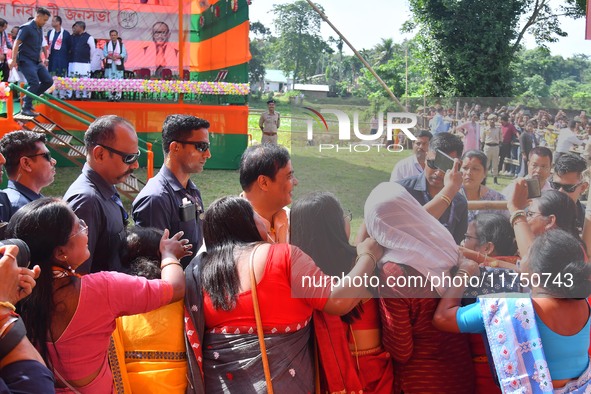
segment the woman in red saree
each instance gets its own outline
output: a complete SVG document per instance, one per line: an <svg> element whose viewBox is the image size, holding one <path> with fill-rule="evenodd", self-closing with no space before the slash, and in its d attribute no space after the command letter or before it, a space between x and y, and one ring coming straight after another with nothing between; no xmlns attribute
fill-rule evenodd
<svg viewBox="0 0 591 394"><path fill-rule="evenodd" d="M266 231L264 225L257 226L253 209L246 199L235 197L224 197L212 203L204 215L204 238L208 251L196 257L186 269L187 290L185 300L185 329L188 348L190 383L188 391L196 393L266 393L267 389L255 317L255 308L252 296L252 285L256 287L266 349L273 388L278 393L308 393L314 390L314 366L310 341L310 321L314 310L340 315L347 313L356 306L366 289L345 285L331 287L330 278L320 271L312 259L298 248L287 244L269 244L262 241ZM370 239L358 246L359 260L347 276L362 276L374 271L374 258L381 257L381 248L374 240ZM251 265L257 282L250 281Z"/></svg>
<svg viewBox="0 0 591 394"><path fill-rule="evenodd" d="M319 358L322 392L347 392L380 393L388 394L392 392L393 384L393 368L390 356L383 348L381 341L381 325L377 300L369 291L366 298L347 314L341 317L327 314L321 311L315 311L313 319ZM311 257L324 273L336 277L341 277L347 273L355 263L356 253L355 248L349 244L350 228L350 216L345 214L335 196L327 192L315 192L302 197L293 204L291 212L290 233L291 243L300 248Z"/></svg>

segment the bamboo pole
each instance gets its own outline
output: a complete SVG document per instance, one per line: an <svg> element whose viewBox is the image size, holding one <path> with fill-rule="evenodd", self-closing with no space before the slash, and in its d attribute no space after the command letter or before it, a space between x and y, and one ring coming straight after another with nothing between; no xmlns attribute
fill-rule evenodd
<svg viewBox="0 0 591 394"><path fill-rule="evenodd" d="M507 210L507 201L494 201L476 200L468 201L468 209L471 210Z"/></svg>
<svg viewBox="0 0 591 394"><path fill-rule="evenodd" d="M364 65L382 86L393 100L395 102L401 107L399 108L405 108L399 100L390 89L386 84L379 76L371 66L344 36L329 20L327 16L310 0L306 0L307 2L320 16L339 36L345 43L349 46L356 56Z"/></svg>

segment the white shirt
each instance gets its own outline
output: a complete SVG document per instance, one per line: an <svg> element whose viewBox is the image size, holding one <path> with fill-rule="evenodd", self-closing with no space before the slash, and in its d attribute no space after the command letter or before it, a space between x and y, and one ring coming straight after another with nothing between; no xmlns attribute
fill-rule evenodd
<svg viewBox="0 0 591 394"><path fill-rule="evenodd" d="M103 50L99 48L91 48L91 71L96 71L100 70L104 67L103 66L102 62L104 58Z"/></svg>
<svg viewBox="0 0 591 394"><path fill-rule="evenodd" d="M574 145L579 145L583 143L576 135L575 133L568 128L565 128L560 131L556 145L556 152L563 153L568 153Z"/></svg>
<svg viewBox="0 0 591 394"><path fill-rule="evenodd" d="M419 164L414 151L412 155L398 162L395 166L391 174L390 181L393 182L413 176L420 175L424 170Z"/></svg>

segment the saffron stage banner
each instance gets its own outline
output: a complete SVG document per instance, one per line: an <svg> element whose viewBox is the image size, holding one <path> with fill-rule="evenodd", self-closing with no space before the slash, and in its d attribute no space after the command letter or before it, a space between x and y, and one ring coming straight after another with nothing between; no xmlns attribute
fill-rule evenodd
<svg viewBox="0 0 591 394"><path fill-rule="evenodd" d="M169 69L179 78L187 78L190 71L191 79L208 80L212 78L218 82L247 82L247 63L250 59L248 35L248 0L41 0L31 1L11 0L0 5L0 18L6 19L9 25L7 32L13 27L27 22L29 17L34 17L36 6L46 7L53 15L62 17L62 28L71 32L72 25L78 21L86 22L86 32L97 40L97 48L102 49L109 39L109 30L117 30L128 53L128 58L125 64L127 70L149 69L151 76L160 76L163 69ZM50 19L44 27L45 37L52 27ZM235 72L237 65L240 72Z"/></svg>

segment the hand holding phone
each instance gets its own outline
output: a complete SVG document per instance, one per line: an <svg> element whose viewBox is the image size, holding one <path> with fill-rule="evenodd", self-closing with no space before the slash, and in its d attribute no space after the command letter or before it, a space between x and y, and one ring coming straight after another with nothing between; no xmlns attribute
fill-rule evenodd
<svg viewBox="0 0 591 394"><path fill-rule="evenodd" d="M539 181L539 179L535 177L528 179L526 179L528 191L528 197L526 198L530 199L537 198L541 196L541 189Z"/></svg>
<svg viewBox="0 0 591 394"><path fill-rule="evenodd" d="M440 150L438 148L436 151L436 156L434 161L434 165L439 169L445 172L445 171L453 169L454 165L454 159Z"/></svg>

